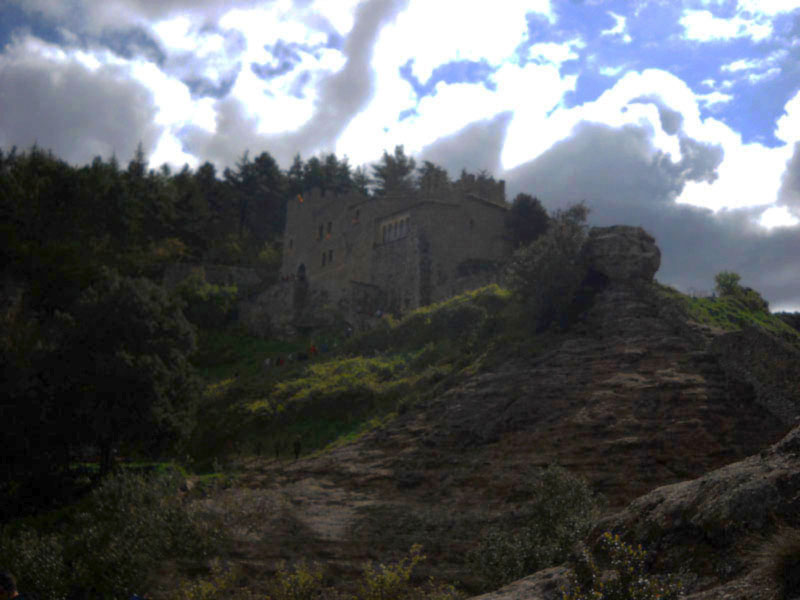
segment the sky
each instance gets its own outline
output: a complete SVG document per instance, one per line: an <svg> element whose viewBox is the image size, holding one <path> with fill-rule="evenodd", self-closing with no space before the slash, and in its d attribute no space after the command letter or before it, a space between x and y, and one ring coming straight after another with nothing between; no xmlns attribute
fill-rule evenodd
<svg viewBox="0 0 800 600"><path fill-rule="evenodd" d="M486 170L506 183L508 201L522 191L537 196L550 211L586 201L592 225L625 224L644 227L655 237L663 256L657 279L691 293L710 293L715 273L728 269L742 275L742 284L760 291L774 310L800 310L800 0L265 0L0 0L0 148L40 146L77 165L114 154L125 165L140 142L152 167L215 164L220 171L249 151L251 157L267 150L286 169L297 152L304 158L332 151L355 166L377 162L385 151L402 144L407 154L442 165L456 178L461 170Z"/></svg>

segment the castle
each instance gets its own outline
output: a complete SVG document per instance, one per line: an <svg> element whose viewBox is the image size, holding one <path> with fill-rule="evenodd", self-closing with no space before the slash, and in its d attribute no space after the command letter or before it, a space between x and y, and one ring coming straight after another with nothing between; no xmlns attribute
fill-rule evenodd
<svg viewBox="0 0 800 600"><path fill-rule="evenodd" d="M272 331L309 330L339 320L357 329L369 326L377 316L388 313L399 315L495 280L501 264L512 251L505 224L508 207L505 201L505 183L489 178L465 174L458 182L445 182L406 194L390 194L379 197L366 197L356 193L337 195L316 190L290 199L288 203L280 282L261 296L261 310L266 311Z"/></svg>

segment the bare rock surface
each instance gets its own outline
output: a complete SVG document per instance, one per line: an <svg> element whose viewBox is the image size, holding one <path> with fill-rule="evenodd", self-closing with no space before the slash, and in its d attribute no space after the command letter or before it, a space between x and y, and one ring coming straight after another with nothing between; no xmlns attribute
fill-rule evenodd
<svg viewBox="0 0 800 600"><path fill-rule="evenodd" d="M653 237L640 227L617 225L609 227L595 227L590 229L588 239L584 249L587 264L596 271L613 281L651 281L660 266L661 253Z"/></svg>

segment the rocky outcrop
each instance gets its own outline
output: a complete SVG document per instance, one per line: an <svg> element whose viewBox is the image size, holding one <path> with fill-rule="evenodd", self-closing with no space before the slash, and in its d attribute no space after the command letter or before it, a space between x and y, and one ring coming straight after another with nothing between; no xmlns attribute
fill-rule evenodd
<svg viewBox="0 0 800 600"><path fill-rule="evenodd" d="M589 268L603 275L612 281L630 282L635 281L651 281L660 266L661 253L653 237L640 227L634 227L618 225L609 227L595 227L590 230L584 249L585 260Z"/></svg>
<svg viewBox="0 0 800 600"><path fill-rule="evenodd" d="M640 543L649 548L657 559L656 567L663 570L675 571L688 568L694 577L690 598L757 598L764 587L759 574L753 567L752 558L776 531L779 526L800 527L800 428L795 428L780 441L756 455L713 471L699 478L658 488L632 502L627 508L599 523L595 532L610 530L622 533L631 541ZM725 597L719 591L723 589L736 588L740 591Z"/></svg>

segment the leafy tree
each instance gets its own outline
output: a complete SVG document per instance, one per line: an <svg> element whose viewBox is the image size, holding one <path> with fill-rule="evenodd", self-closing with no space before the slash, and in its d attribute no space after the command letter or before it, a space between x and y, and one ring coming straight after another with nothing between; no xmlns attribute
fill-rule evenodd
<svg viewBox="0 0 800 600"><path fill-rule="evenodd" d="M381 161L376 165L372 166L374 180L376 184L375 196L383 196L389 193L397 193L402 194L411 192L415 188L413 175L417 164L413 158L406 156L402 145L397 145L392 156L384 151Z"/></svg>
<svg viewBox="0 0 800 600"><path fill-rule="evenodd" d="M506 224L511 234L512 239L515 249L532 242L547 230L549 222L549 217L546 210L538 199L527 194L521 193L515 197L506 219Z"/></svg>
<svg viewBox="0 0 800 600"><path fill-rule="evenodd" d="M720 296L731 296L735 295L739 288L739 283L741 279L740 275L736 273L728 271L722 271L715 276L715 287Z"/></svg>
<svg viewBox="0 0 800 600"><path fill-rule="evenodd" d="M71 429L68 443L92 445L100 449L102 473L110 470L113 450L124 445L150 450L157 449L187 433L191 425L197 388L194 373L187 357L195 349L195 333L182 314L179 304L148 279L123 277L107 269L99 280L85 291L70 313L62 315L60 337L54 350L43 361L41 372L46 374L54 402L70 408L70 422L60 424Z"/></svg>
<svg viewBox="0 0 800 600"><path fill-rule="evenodd" d="M530 244L519 249L512 258L507 269L507 276L510 288L535 321L536 329L543 329L554 323L559 323L562 327L567 326L570 306L586 274L586 269L580 257L580 253L586 238L586 220L589 209L583 204L577 204L564 211L560 210L550 217L548 230Z"/></svg>

